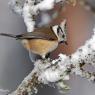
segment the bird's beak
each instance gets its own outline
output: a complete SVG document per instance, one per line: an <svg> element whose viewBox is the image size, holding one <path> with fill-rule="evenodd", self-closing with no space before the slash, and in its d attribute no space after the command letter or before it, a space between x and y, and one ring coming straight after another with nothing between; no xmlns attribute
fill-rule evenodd
<svg viewBox="0 0 95 95"><path fill-rule="evenodd" d="M64 41L60 41L59 43L62 44L60 43L64 43Z"/></svg>
<svg viewBox="0 0 95 95"><path fill-rule="evenodd" d="M67 41L60 41L60 45L62 43L66 43L64 44L68 45Z"/></svg>

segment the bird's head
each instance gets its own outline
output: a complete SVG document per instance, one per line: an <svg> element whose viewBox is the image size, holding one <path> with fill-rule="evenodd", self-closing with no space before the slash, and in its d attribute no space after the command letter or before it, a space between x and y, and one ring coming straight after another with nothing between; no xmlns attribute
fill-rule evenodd
<svg viewBox="0 0 95 95"><path fill-rule="evenodd" d="M66 20L63 21L59 24L61 25L56 25L52 26L52 28L58 39L59 43L66 43L67 45L67 27Z"/></svg>

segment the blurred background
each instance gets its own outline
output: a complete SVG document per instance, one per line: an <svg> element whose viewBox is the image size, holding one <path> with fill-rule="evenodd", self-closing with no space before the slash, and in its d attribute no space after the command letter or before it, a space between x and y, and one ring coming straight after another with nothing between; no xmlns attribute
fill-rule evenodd
<svg viewBox="0 0 95 95"><path fill-rule="evenodd" d="M8 89L12 91L16 89L16 88L21 82L24 78L26 76L30 73L33 68L33 64L30 60L28 52L23 47L20 42L13 39L12 38L0 37L0 88L7 89ZM64 9L61 9L60 14L59 12L58 17L52 20L51 24L56 24L63 20L65 18L67 19L68 37L68 45L61 44L51 55L52 58L56 58L59 53L66 53L67 55L71 54L76 51L77 48L84 44L86 40L90 38L93 33L93 28L95 25L95 16L91 11L89 7L90 6L86 6L85 8L78 3L76 6L77 7L74 7L70 5L66 5ZM9 9L8 4L9 0L0 0L0 32L18 34L27 32L26 31L26 27L24 23L22 18L18 15L15 14ZM95 95L95 84L94 84L90 82L85 79L81 78L78 76L71 75L71 79L67 83L70 85L71 89L66 95ZM41 88L38 93L37 95L57 95L61 95L58 91L57 89L51 88L46 86L45 88ZM88 5L89 4L92 6L92 8L94 12L95 4L95 0L86 0ZM59 6L55 6L55 10L59 10ZM52 14L53 10L48 13ZM48 18L45 20L50 19L52 18ZM93 69L93 67L89 68L92 69ZM45 16L44 14L43 17ZM47 22L46 20L45 22ZM95 69L94 70L95 72Z"/></svg>

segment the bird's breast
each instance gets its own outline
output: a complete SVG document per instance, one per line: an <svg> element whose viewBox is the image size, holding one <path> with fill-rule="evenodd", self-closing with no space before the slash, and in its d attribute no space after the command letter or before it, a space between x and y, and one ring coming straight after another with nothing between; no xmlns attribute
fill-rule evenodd
<svg viewBox="0 0 95 95"><path fill-rule="evenodd" d="M41 39L33 39L29 40L29 46L32 52L40 55L44 55L50 52L51 52L56 49L58 45L58 41L56 40L54 41Z"/></svg>

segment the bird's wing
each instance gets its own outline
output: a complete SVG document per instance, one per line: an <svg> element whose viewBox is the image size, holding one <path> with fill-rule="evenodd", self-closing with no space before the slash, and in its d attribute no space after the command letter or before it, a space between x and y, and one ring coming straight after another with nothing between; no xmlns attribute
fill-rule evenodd
<svg viewBox="0 0 95 95"><path fill-rule="evenodd" d="M57 40L57 37L54 33L50 28L38 28L37 30L36 28L34 32L26 33L22 35L18 35L16 36L20 39L39 39L52 40Z"/></svg>

